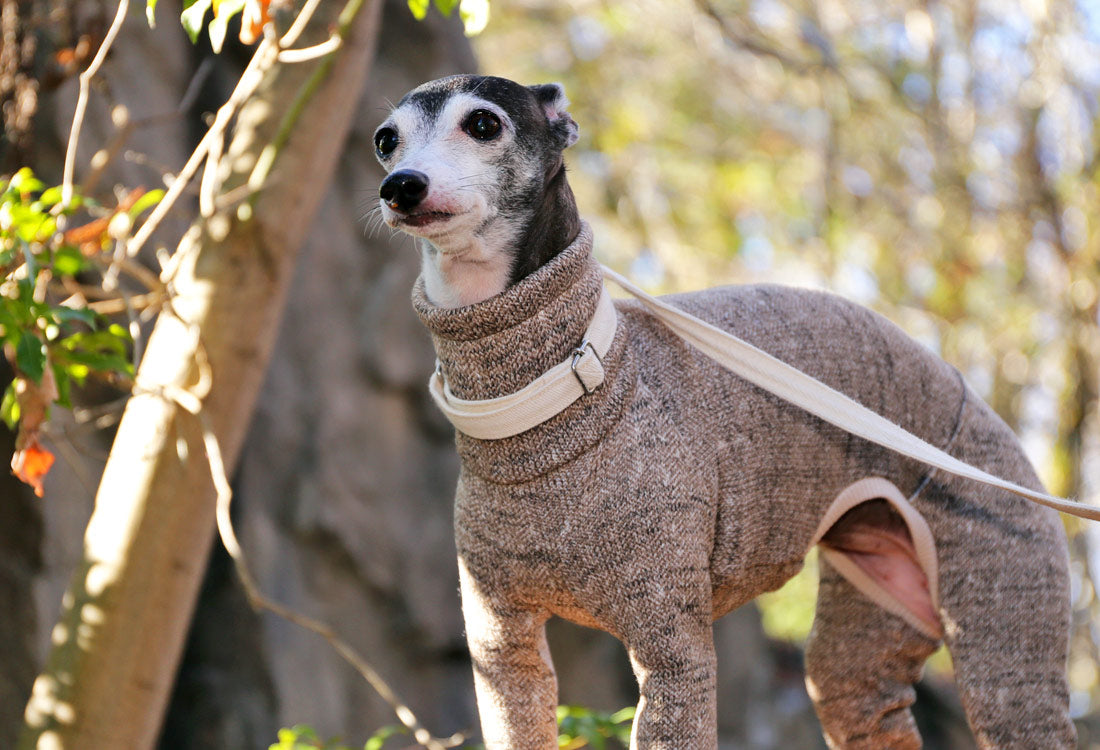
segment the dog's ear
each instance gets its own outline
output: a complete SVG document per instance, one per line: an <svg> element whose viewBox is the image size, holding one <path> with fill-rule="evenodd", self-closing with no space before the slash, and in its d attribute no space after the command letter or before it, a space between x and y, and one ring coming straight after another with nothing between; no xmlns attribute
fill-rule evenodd
<svg viewBox="0 0 1100 750"><path fill-rule="evenodd" d="M560 148L564 149L574 144L579 139L579 127L567 110L569 103L561 83L548 83L529 87L534 94L550 125L551 131L557 141Z"/></svg>

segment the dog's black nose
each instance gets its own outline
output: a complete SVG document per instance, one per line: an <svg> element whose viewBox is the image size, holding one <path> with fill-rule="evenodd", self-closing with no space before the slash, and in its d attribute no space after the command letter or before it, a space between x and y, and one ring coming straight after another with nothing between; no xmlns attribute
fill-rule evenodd
<svg viewBox="0 0 1100 750"><path fill-rule="evenodd" d="M413 170L400 170L391 174L382 182L379 192L380 197L391 208L398 211L407 212L414 208L426 197L429 183L427 175Z"/></svg>

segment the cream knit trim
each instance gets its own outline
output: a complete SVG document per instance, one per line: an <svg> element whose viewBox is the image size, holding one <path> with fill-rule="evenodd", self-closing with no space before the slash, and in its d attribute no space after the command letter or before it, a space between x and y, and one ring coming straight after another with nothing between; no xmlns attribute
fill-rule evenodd
<svg viewBox="0 0 1100 750"><path fill-rule="evenodd" d="M900 515L908 528L918 562L927 579L933 610L939 611L938 578L938 565L934 539L925 520L894 484L883 478L872 477L860 480L843 490L824 514L809 546L813 547L843 515L863 502L880 498L886 500ZM855 587L877 605L900 617L919 631L933 640L939 640L943 637L942 624L924 619L890 591L883 587L841 551L822 546L820 552L824 559Z"/></svg>
<svg viewBox="0 0 1100 750"><path fill-rule="evenodd" d="M579 398L598 389L604 381L605 376L602 361L611 347L617 327L617 314L610 296L604 288L585 337L569 358L555 366L517 392L492 399L468 400L453 396L439 367L429 380L429 391L436 404L459 431L471 437L482 439L500 439L517 435L535 427L559 413Z"/></svg>

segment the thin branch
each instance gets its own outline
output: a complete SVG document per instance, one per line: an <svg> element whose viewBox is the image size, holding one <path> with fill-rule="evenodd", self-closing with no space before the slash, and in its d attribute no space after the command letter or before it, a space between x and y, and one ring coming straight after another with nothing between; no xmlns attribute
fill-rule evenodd
<svg viewBox="0 0 1100 750"><path fill-rule="evenodd" d="M62 427L59 431L48 424L42 433L54 439L51 441L90 499L95 497L97 482L88 472L80 455L90 455L87 451L78 449L67 427ZM102 462L105 458L98 456L91 456L94 460Z"/></svg>
<svg viewBox="0 0 1100 750"><path fill-rule="evenodd" d="M267 610L322 637L338 654L354 668L389 705L420 746L433 750L444 750L459 745L467 738L461 733L445 739L434 737L419 721L413 712L374 668L327 624L298 612L262 594L248 567L246 559L232 524L231 515L232 489L227 477L219 442L202 408L202 401L191 391L179 388L173 388L163 394L199 420L209 467L216 492L216 511L217 525L222 543L231 557L250 604L257 610Z"/></svg>
<svg viewBox="0 0 1100 750"><path fill-rule="evenodd" d="M826 64L797 59L777 48L764 43L757 38L734 27L725 16L714 7L713 3L708 0L696 0L697 6L702 13L712 19L728 42L757 56L768 57L775 59L788 69L798 74L803 75L813 72L821 67L832 68Z"/></svg>
<svg viewBox="0 0 1100 750"><path fill-rule="evenodd" d="M63 174L62 193L59 210L63 211L71 202L73 191L73 177L75 166L76 151L86 111L91 81L98 72L120 30L128 11L129 0L120 0L114 19L96 55L88 67L79 77L79 92L66 152Z"/></svg>
<svg viewBox="0 0 1100 750"><path fill-rule="evenodd" d="M129 309L138 312L158 307L164 303L167 298L166 292L153 292L145 294L135 295L129 298L128 302L118 298L109 299L88 303L87 308L101 315L115 315L125 313Z"/></svg>
<svg viewBox="0 0 1100 750"><path fill-rule="evenodd" d="M213 123L160 201L129 243L128 252L132 256L137 254L178 199L218 138L222 137L236 111L245 100L252 95L263 79L263 74L277 59L277 47L266 38L260 44L226 103L219 109Z"/></svg>
<svg viewBox="0 0 1100 750"><path fill-rule="evenodd" d="M212 58L208 58L203 60L192 77L184 94L175 108L170 111L150 115L135 119L128 119L116 132L108 144L93 159L92 170L82 185L82 193L86 195L92 193L105 171L134 132L139 129L155 126L178 119L186 113L197 97L202 85L213 70ZM159 170L163 173L169 170Z"/></svg>
<svg viewBox="0 0 1100 750"><path fill-rule="evenodd" d="M215 195L220 183L219 179L220 163L224 148L224 133L218 133L212 140L208 151L206 164L200 181L199 200L199 206L200 214L204 219L208 219L214 215L216 208Z"/></svg>
<svg viewBox="0 0 1100 750"><path fill-rule="evenodd" d="M307 0L292 24L290 28L279 41L279 45L280 49L286 49L292 47L306 27L320 4L320 0Z"/></svg>
<svg viewBox="0 0 1100 750"><path fill-rule="evenodd" d="M327 40L310 47L281 51L278 56L279 63L297 63L309 61L318 58L335 51L341 46L342 42L341 38L334 34Z"/></svg>

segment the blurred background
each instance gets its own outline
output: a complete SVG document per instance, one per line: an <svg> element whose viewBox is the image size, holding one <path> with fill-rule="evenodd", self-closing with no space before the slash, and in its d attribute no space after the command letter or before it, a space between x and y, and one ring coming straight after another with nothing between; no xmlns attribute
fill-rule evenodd
<svg viewBox="0 0 1100 750"><path fill-rule="evenodd" d="M582 213L595 228L597 256L656 292L765 280L828 289L879 310L953 365L1020 435L1051 491L1100 503L1100 169L1100 1L1018 0L899 2L892 0L492 0L487 28L470 41L457 17L413 19L405 0L386 0L377 56L357 122L294 281L277 348L234 482L238 526L261 587L271 596L328 622L371 659L437 735L477 726L459 610L450 507L457 467L451 429L430 404L424 386L434 355L407 301L418 263L408 244L365 231L380 179L370 138L388 103L427 78L474 70L528 82L564 82L582 136L566 157ZM248 607L223 551L214 549L160 743L162 749L266 748L280 727L302 722L354 744L393 719L388 708L322 640ZM14 736L78 550L112 431L68 422L60 412L51 439L60 457L42 501L4 477L0 520L0 747ZM189 43L163 0L154 31L137 8L104 71L86 126L84 164L117 134L109 113L120 104L141 120L96 188L154 183L182 163L247 61L248 49L230 46L219 58ZM812 622L815 576L813 559L786 588L718 622L722 748L823 748L802 680L800 646ZM48 184L58 182L80 65L61 53L97 43L115 7L110 2L4 2L0 89L7 138L0 172L30 163ZM1100 748L1100 526L1065 518L1073 555L1074 631L1070 675L1083 748ZM636 700L629 664L615 640L558 622L551 635L563 701L613 711ZM918 711L928 749L972 747L950 680L950 659L940 652L921 686ZM172 246L190 217L181 210L161 241Z"/></svg>

